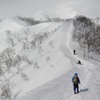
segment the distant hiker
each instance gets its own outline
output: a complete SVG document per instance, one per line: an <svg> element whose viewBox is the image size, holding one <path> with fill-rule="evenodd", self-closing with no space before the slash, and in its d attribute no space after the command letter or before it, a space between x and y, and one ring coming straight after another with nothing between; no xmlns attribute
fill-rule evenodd
<svg viewBox="0 0 100 100"><path fill-rule="evenodd" d="M72 77L73 86L74 94L79 93L79 87L80 81L77 73L76 72L73 78Z"/></svg>
<svg viewBox="0 0 100 100"><path fill-rule="evenodd" d="M73 50L74 56L76 54L76 50Z"/></svg>
<svg viewBox="0 0 100 100"><path fill-rule="evenodd" d="M80 60L78 60L77 64L82 64Z"/></svg>

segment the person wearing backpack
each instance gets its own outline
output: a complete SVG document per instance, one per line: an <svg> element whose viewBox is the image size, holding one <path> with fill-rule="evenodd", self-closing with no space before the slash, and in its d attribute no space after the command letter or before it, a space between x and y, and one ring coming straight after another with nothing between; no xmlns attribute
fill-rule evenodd
<svg viewBox="0 0 100 100"><path fill-rule="evenodd" d="M79 88L80 80L77 73L76 72L72 79L73 85L74 94L79 93Z"/></svg>
<svg viewBox="0 0 100 100"><path fill-rule="evenodd" d="M76 54L76 50L73 50L74 56Z"/></svg>

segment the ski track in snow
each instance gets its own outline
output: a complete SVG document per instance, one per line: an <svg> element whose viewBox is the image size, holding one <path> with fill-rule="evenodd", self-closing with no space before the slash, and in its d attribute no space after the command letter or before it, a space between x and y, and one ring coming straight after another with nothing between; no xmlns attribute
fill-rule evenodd
<svg viewBox="0 0 100 100"><path fill-rule="evenodd" d="M47 84L42 85L26 94L26 96L24 96L16 100L87 100L89 99L82 95L86 94L84 89L86 89L86 91L92 100L97 100L92 94L88 92L88 85L90 80L92 76L91 70L93 70L93 64L92 64L87 61L83 60L83 59L78 57L77 55L73 55L73 54L72 50L73 51L70 46L71 36L71 35L73 28L73 23L71 22L69 22L69 26L68 27L68 23L65 22L64 24L64 28L63 29L66 33L67 34L62 34L62 39L63 39L61 44L60 45L60 51L65 57L69 59L71 64L72 68L69 72L57 78L56 79L46 83ZM80 90L81 91L83 90L83 92L80 92L81 93L75 95L73 92L73 89L71 79L75 72L77 72L79 75L81 81ZM77 65L77 60L79 59L82 63L82 65ZM96 99L93 99L94 98Z"/></svg>
<svg viewBox="0 0 100 100"><path fill-rule="evenodd" d="M66 37L66 41L67 39L66 44L67 44L65 48L65 46L61 46L62 51L61 49L62 53L64 53L65 56L70 59L70 61L73 67L74 67L75 64L76 66L75 62L77 61L76 58L75 59L72 53L71 53L72 49L71 49L69 44L70 40L70 36L71 38L70 34L73 28L72 29L73 25L71 24L69 28L69 30L68 32L67 30L65 35L67 36L63 36ZM76 95L73 94L73 90L70 90L70 92L68 91L63 94L63 100L79 100L81 95L80 94ZM73 73L71 71L73 70L71 70L70 73ZM73 56L70 56L70 53L71 55ZM72 86L67 86L70 87ZM68 74L67 76L69 76ZM70 79L69 81L71 81ZM66 34L67 34L68 35L66 35ZM69 55L68 55L68 54L69 54Z"/></svg>
<svg viewBox="0 0 100 100"><path fill-rule="evenodd" d="M85 77L83 81L81 81L82 84L81 84L81 88L83 88L86 87L88 85L88 83L91 77L91 72L89 71L88 67L85 67L85 66L92 66L92 64L90 64L87 62L87 63L84 63L84 60L78 57L79 57L72 54L71 51L73 51L70 46L71 37L73 37L70 35L72 32L71 32L74 29L72 28L73 27L73 24L72 23L69 30L69 32L67 33L67 36L66 36L67 38L66 39L67 39L67 45L66 48L68 48L70 54L71 53L73 58L72 59L69 58L71 63L71 62L73 67L78 67L76 72L78 72L78 70L82 70L84 72ZM69 92L68 96L65 94L65 98L68 98L64 100L80 100L81 97L81 95L80 95L81 93L78 94L78 95L70 94ZM75 62L77 62L78 59L80 59L80 61L82 61L82 63L84 64L79 66L79 65L77 65L75 64ZM65 53L66 56L66 52L62 52ZM70 72L71 74L72 72ZM72 60L73 59L73 60ZM85 61L86 62L86 61ZM74 63L74 64L73 63ZM75 66L76 65L76 66ZM80 74L80 73L79 73ZM83 73L82 73L83 74Z"/></svg>
<svg viewBox="0 0 100 100"><path fill-rule="evenodd" d="M81 89L80 89L81 92L81 89L87 88L88 85L89 85L89 81L90 81L90 79L92 79L92 75L93 73L91 73L91 68L92 70L95 69L93 68L93 64L92 64L86 61L86 60L84 60L78 57L78 56L72 54L71 51L74 51L71 49L71 47L70 47L70 41L71 41L71 38L72 36L70 35L72 32L71 32L72 31L72 28L73 26L71 25L70 29L69 29L69 32L68 32L66 37L67 37L67 46L63 48L68 48L69 52L66 53L66 52L64 52L64 49L63 52L65 54L65 56L67 56L68 57L68 54L67 53L69 53L73 55L71 56L72 58L69 58L70 59L70 61L71 62L74 69L75 67L78 67L76 68L76 72L78 72L79 71L79 74L81 75L81 73L80 72L82 72L82 74L84 74L85 77L83 77L83 81L81 81L82 84L81 84ZM66 99L63 100L82 100L83 99L84 100L85 99L85 100L88 100L88 98L81 98L84 97L81 95L81 93L77 94L77 95L71 94L71 93L67 92L64 94L64 96ZM80 60L82 62L82 65L77 65L74 63L77 62L77 60ZM90 93L88 94L90 98L92 98L93 99L94 98L96 100L98 99L96 97L93 97L93 95ZM73 73L71 72L72 70L71 70L70 73ZM87 89L87 92L88 92L88 89ZM80 69L81 71L79 71ZM68 95L66 95L68 93ZM94 91L91 91L94 92ZM83 72L85 72L83 73ZM81 77L79 76L79 77ZM70 86L70 87L72 87ZM94 88L94 89L96 89ZM67 49L66 50L67 50ZM76 65L76 66L75 65ZM74 71L75 72L75 71Z"/></svg>

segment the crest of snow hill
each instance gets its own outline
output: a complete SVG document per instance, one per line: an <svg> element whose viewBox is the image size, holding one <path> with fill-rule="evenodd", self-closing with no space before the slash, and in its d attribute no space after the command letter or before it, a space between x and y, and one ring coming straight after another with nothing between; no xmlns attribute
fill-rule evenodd
<svg viewBox="0 0 100 100"><path fill-rule="evenodd" d="M31 66L35 68L35 69L39 69L40 67L36 59L41 59L41 56L46 56L42 53L44 53L42 45L48 38L50 36L58 29L61 24L61 23L66 22L71 19L52 18L48 17L50 16L45 15L45 16L38 19L22 17L19 16L11 19L4 20L0 20L0 46L2 51L0 51L0 80L1 92L1 96L2 100L9 99L7 100L12 100L13 97L15 97L15 94L11 91L15 89L12 89L13 84L8 82L14 80L12 77L15 77L19 75L23 78L22 79L26 81L28 80L28 76L26 75L24 69L25 71L26 66ZM97 54L100 54L100 30L99 19L97 20L90 19L84 16L77 16L73 19L74 28L75 26L73 33L73 40L79 43L80 45L83 49L84 53L84 58L87 54L89 58L90 51L91 52L93 52ZM52 40L48 42L48 44L52 49L53 47L53 40ZM47 56L47 62L51 59L49 58L51 57ZM18 84L17 81L16 84Z"/></svg>

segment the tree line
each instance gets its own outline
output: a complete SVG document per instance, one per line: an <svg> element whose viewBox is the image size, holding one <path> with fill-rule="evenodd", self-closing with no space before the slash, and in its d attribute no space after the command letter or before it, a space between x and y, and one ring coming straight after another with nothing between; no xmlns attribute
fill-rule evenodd
<svg viewBox="0 0 100 100"><path fill-rule="evenodd" d="M73 37L72 35L73 40L79 43L79 44L82 48L84 53L84 58L87 54L89 58L90 51L91 52L93 52L100 55L100 25L97 24L93 22L93 20L84 16L76 16L74 20L74 24L75 28L73 32Z"/></svg>

